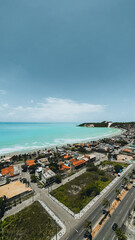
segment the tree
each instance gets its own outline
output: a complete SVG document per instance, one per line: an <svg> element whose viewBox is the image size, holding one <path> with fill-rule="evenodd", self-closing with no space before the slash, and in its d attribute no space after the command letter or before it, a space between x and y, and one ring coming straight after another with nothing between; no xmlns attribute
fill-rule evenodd
<svg viewBox="0 0 135 240"><path fill-rule="evenodd" d="M86 231L84 235L84 237L87 237L88 239L92 239L92 225L91 221L86 220L84 225L86 229Z"/></svg>
<svg viewBox="0 0 135 240"><path fill-rule="evenodd" d="M27 165L21 165L22 171L25 172L27 171Z"/></svg>
<svg viewBox="0 0 135 240"><path fill-rule="evenodd" d="M8 176L6 176L6 183L9 184L10 182L10 177Z"/></svg>
<svg viewBox="0 0 135 240"><path fill-rule="evenodd" d="M116 194L116 199L119 200L119 197L120 191L117 187L115 190Z"/></svg>
<svg viewBox="0 0 135 240"><path fill-rule="evenodd" d="M128 177L132 179L133 177L133 172L130 172L128 175Z"/></svg>
<svg viewBox="0 0 135 240"><path fill-rule="evenodd" d="M0 199L0 220L2 218L4 214L7 201L7 200L6 196L2 197Z"/></svg>
<svg viewBox="0 0 135 240"><path fill-rule="evenodd" d="M85 222L85 226L87 230L91 233L92 231L92 225L91 221L86 220Z"/></svg>
<svg viewBox="0 0 135 240"><path fill-rule="evenodd" d="M108 178L106 176L102 176L101 179L101 181L106 182L108 181Z"/></svg>
<svg viewBox="0 0 135 240"><path fill-rule="evenodd" d="M36 169L36 165L31 165L29 168L29 170L30 174L34 174Z"/></svg>
<svg viewBox="0 0 135 240"><path fill-rule="evenodd" d="M108 153L108 161L110 161L112 156L111 153Z"/></svg>
<svg viewBox="0 0 135 240"><path fill-rule="evenodd" d="M109 203L108 199L104 198L102 203L105 208L106 209L110 207L110 201Z"/></svg>
<svg viewBox="0 0 135 240"><path fill-rule="evenodd" d="M118 164L114 166L115 172L118 173L124 168L120 165Z"/></svg>
<svg viewBox="0 0 135 240"><path fill-rule="evenodd" d="M118 240L126 240L127 238L121 229L122 228L117 228L116 231L115 231L118 238Z"/></svg>
<svg viewBox="0 0 135 240"><path fill-rule="evenodd" d="M61 175L57 174L55 177L55 182L59 184L60 182L61 184L62 177L61 179Z"/></svg>
<svg viewBox="0 0 135 240"><path fill-rule="evenodd" d="M31 182L37 183L35 182L37 182L37 178L33 173L31 176Z"/></svg>
<svg viewBox="0 0 135 240"><path fill-rule="evenodd" d="M58 171L59 167L57 163L54 162L50 164L49 167L52 171L56 173Z"/></svg>
<svg viewBox="0 0 135 240"><path fill-rule="evenodd" d="M98 171L98 168L93 164L95 163L88 163L87 166L87 171Z"/></svg>
<svg viewBox="0 0 135 240"><path fill-rule="evenodd" d="M129 179L126 178L126 176L123 180L124 188L127 189L127 184L129 183Z"/></svg>

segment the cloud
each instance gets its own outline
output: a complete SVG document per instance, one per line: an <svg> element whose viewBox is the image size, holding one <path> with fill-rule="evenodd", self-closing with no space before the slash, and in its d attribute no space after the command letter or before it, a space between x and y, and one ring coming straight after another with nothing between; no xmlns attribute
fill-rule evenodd
<svg viewBox="0 0 135 240"><path fill-rule="evenodd" d="M64 99L49 97L44 100L44 102L37 103L35 106L26 107L22 106L11 107L7 104L3 104L0 109L0 116L4 118L5 119L0 119L0 121L27 121L58 122L64 122L81 121L89 118L91 114L98 114L104 111L105 107L105 106L101 105L97 105L86 103L81 103L68 99Z"/></svg>
<svg viewBox="0 0 135 240"><path fill-rule="evenodd" d="M5 90L1 89L0 90L0 95L5 95L7 92Z"/></svg>
<svg viewBox="0 0 135 240"><path fill-rule="evenodd" d="M4 108L8 108L9 105L6 103L1 106Z"/></svg>

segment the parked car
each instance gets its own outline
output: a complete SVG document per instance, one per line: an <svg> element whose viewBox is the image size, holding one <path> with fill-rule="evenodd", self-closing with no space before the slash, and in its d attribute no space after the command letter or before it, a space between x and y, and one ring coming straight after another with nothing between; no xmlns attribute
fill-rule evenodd
<svg viewBox="0 0 135 240"><path fill-rule="evenodd" d="M112 225L112 228L115 232L118 227L117 223L115 223Z"/></svg>

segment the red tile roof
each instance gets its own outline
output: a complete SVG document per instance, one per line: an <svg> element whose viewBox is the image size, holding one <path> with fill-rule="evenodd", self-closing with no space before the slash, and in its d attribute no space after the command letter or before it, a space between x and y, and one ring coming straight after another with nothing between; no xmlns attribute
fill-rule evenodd
<svg viewBox="0 0 135 240"><path fill-rule="evenodd" d="M74 162L73 161L73 166L76 167L81 165L87 162L84 160L79 160Z"/></svg>
<svg viewBox="0 0 135 240"><path fill-rule="evenodd" d="M68 155L66 155L65 154L64 159L70 158L72 156Z"/></svg>
<svg viewBox="0 0 135 240"><path fill-rule="evenodd" d="M35 165L35 164L34 160L27 160L26 163L28 166Z"/></svg>
<svg viewBox="0 0 135 240"><path fill-rule="evenodd" d="M72 158L68 161L72 162L76 162L77 160L73 158Z"/></svg>
<svg viewBox="0 0 135 240"><path fill-rule="evenodd" d="M63 163L61 162L57 164L59 164L59 170L64 171L65 170L69 170L71 168L67 166Z"/></svg>
<svg viewBox="0 0 135 240"><path fill-rule="evenodd" d="M125 152L131 152L131 150L127 148L127 149L122 150Z"/></svg>
<svg viewBox="0 0 135 240"><path fill-rule="evenodd" d="M1 169L1 174L4 176L8 174L10 174L10 176L13 176L14 174L14 167L13 166L9 166L9 167Z"/></svg>

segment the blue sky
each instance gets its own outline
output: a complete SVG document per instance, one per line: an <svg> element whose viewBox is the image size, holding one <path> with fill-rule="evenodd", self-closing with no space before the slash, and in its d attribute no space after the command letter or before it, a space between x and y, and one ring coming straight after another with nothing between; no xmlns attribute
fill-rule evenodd
<svg viewBox="0 0 135 240"><path fill-rule="evenodd" d="M104 120L121 121L135 121L134 105L135 101L135 32L135 13L134 15L135 4L134 0L64 0L34 0L30 1L26 0L21 1L15 0L5 0L0 2L0 121L41 121L45 122L68 121L100 121Z"/></svg>

